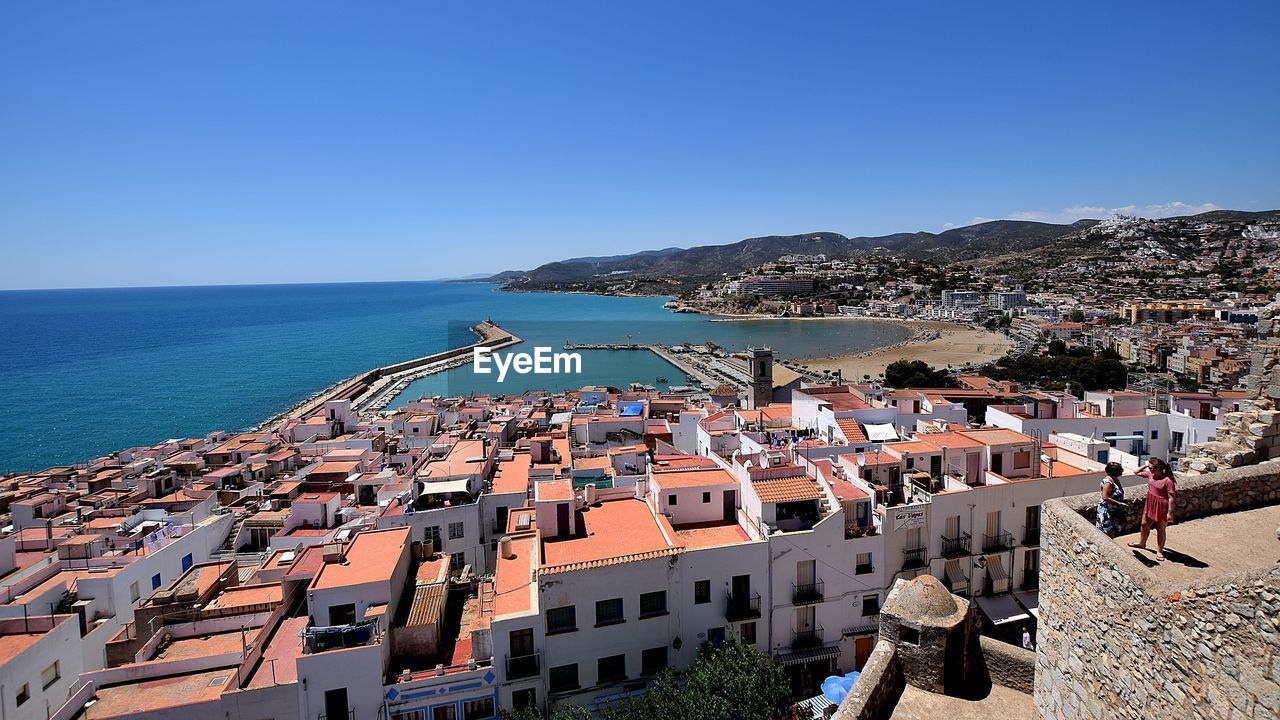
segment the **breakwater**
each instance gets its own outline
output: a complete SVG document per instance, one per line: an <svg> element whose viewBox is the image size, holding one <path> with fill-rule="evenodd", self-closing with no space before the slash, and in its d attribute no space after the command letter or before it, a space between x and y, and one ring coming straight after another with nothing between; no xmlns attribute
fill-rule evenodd
<svg viewBox="0 0 1280 720"><path fill-rule="evenodd" d="M262 424L260 429L275 429L290 419L306 417L316 412L328 401L350 399L356 411L380 410L415 379L471 362L473 349L479 347L502 348L522 342L521 338L503 329L491 321L483 321L470 329L480 338L477 342L464 346L373 369L339 382Z"/></svg>

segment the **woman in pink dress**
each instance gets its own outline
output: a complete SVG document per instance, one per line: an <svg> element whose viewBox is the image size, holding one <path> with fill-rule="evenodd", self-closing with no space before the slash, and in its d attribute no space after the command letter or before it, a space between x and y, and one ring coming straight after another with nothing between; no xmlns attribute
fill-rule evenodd
<svg viewBox="0 0 1280 720"><path fill-rule="evenodd" d="M1140 536L1136 543L1129 543L1130 547L1145 549L1151 526L1155 524L1157 545L1156 560L1165 561L1164 552L1167 525L1173 521L1175 486L1173 474L1169 464L1162 459L1153 457L1149 461L1148 467L1137 473L1149 480L1141 524Z"/></svg>

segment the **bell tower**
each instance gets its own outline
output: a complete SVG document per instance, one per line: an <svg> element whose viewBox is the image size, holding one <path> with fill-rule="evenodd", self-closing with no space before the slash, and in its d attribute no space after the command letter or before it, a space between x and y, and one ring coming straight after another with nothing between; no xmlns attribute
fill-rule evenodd
<svg viewBox="0 0 1280 720"><path fill-rule="evenodd" d="M751 380L748 395L748 408L752 409L762 407L772 402L773 386L773 354L771 348L767 347L749 348L750 356L748 361Z"/></svg>

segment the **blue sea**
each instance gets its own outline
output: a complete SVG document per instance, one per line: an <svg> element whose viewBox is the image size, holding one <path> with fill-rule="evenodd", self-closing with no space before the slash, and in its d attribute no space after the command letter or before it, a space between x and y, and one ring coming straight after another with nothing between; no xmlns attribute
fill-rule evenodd
<svg viewBox="0 0 1280 720"><path fill-rule="evenodd" d="M328 386L357 372L472 342L467 327L488 317L531 344L560 348L564 342L714 342L734 350L767 343L783 357L816 356L867 349L900 342L908 331L888 323L767 320L719 322L705 316L673 314L661 307L664 299L537 293L508 293L482 283L404 282L24 291L0 291L0 396L5 399L6 421L0 424L0 471L30 470L82 461L121 448L204 434L215 429L237 430L251 427ZM400 400L427 394L475 392L517 393L531 388L566 389L591 384L657 383L659 375L678 385L686 379L676 369L649 352L584 351L582 376L509 375L504 384L464 369L418 380Z"/></svg>

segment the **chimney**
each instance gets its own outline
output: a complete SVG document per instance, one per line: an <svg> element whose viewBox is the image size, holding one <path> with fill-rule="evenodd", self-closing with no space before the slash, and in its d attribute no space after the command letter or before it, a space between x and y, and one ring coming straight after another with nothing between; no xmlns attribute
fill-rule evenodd
<svg viewBox="0 0 1280 720"><path fill-rule="evenodd" d="M512 540L510 536L503 536L499 542L499 546L501 557L509 560L515 557L512 548Z"/></svg>

